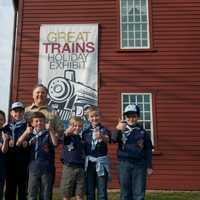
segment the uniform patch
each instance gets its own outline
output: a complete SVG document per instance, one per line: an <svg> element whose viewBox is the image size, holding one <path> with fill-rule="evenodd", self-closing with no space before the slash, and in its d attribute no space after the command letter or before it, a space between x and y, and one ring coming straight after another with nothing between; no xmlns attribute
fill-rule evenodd
<svg viewBox="0 0 200 200"><path fill-rule="evenodd" d="M141 129L140 134L144 135L146 133L144 132L146 131L142 130Z"/></svg>
<svg viewBox="0 0 200 200"><path fill-rule="evenodd" d="M48 144L44 144L42 148L43 148L44 151L48 153L49 151L49 149Z"/></svg>

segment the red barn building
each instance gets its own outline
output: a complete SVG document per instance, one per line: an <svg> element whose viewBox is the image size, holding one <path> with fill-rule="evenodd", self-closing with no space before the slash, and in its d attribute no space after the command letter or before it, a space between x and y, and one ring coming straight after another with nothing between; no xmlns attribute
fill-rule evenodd
<svg viewBox="0 0 200 200"><path fill-rule="evenodd" d="M99 44L98 51L98 104L102 113L103 123L112 131L118 120L122 115L123 107L129 103L136 102L142 109L141 119L145 127L151 134L154 145L153 158L154 174L149 178L148 189L185 190L200 190L200 136L199 132L200 128L200 28L200 0L194 0L187 1L183 0L80 0L18 0L16 8L18 15L17 23L16 46L15 61L13 67L13 72L11 100L21 99L27 105L32 102L32 87L37 83L38 77L39 48L40 28L41 24L98 24L99 30L98 40ZM118 184L116 172L116 145L109 145L109 152L112 159L112 172L113 178L110 188L118 188ZM60 180L61 166L59 160L59 150L57 156L57 186Z"/></svg>

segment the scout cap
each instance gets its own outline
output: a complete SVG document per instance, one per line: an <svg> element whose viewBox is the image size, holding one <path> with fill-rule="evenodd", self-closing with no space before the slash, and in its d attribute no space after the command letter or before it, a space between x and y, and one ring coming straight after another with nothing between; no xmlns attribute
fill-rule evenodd
<svg viewBox="0 0 200 200"><path fill-rule="evenodd" d="M138 116L139 118L140 114L140 110L138 106L139 105L133 104L129 104L131 105L126 106L124 111L124 115L135 114L139 115Z"/></svg>
<svg viewBox="0 0 200 200"><path fill-rule="evenodd" d="M24 110L25 108L23 103L18 101L16 102L14 102L11 106L11 110L16 110L14 109L20 108Z"/></svg>

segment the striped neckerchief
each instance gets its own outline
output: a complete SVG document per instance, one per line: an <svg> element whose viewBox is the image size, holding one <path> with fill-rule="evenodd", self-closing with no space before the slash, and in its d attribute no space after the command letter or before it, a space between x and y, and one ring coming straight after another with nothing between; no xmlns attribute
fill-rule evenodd
<svg viewBox="0 0 200 200"><path fill-rule="evenodd" d="M128 124L126 124L126 127L122 134L122 140L121 138L123 145L125 145L128 139L128 136L133 133L135 132L132 130L138 130L141 128L136 125L132 126Z"/></svg>
<svg viewBox="0 0 200 200"><path fill-rule="evenodd" d="M34 148L35 152L35 153L34 157L36 161L37 160L39 151L39 136L40 138L43 134L47 133L47 131L49 130L45 129L44 130L39 132L34 129L33 130L33 134L34 136L30 139L29 144L30 146L34 140L35 142L35 150ZM48 137L48 134L45 136Z"/></svg>
<svg viewBox="0 0 200 200"><path fill-rule="evenodd" d="M9 124L9 128L11 129L12 135L12 139L15 140L15 129L21 127L22 124L26 123L26 120L24 119L21 120L12 122Z"/></svg>
<svg viewBox="0 0 200 200"><path fill-rule="evenodd" d="M91 145L92 143L91 148L91 150L95 150L97 143L101 141L98 139L96 139L96 134L95 136L96 132L100 131L100 127L101 129L100 125L95 126L97 127L91 129L92 131L92 140Z"/></svg>

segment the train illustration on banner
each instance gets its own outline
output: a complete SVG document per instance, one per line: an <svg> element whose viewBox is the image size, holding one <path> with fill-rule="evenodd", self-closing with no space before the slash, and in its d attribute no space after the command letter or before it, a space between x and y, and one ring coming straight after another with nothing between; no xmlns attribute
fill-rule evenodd
<svg viewBox="0 0 200 200"><path fill-rule="evenodd" d="M48 86L49 93L48 96L48 105L50 106L57 111L59 115L62 120L67 120L73 115L79 116L83 116L85 107L88 107L88 105L97 105L97 90L94 89L82 83L76 81L76 75L74 70L65 70L64 73L64 77L55 77L51 80L49 81Z"/></svg>

